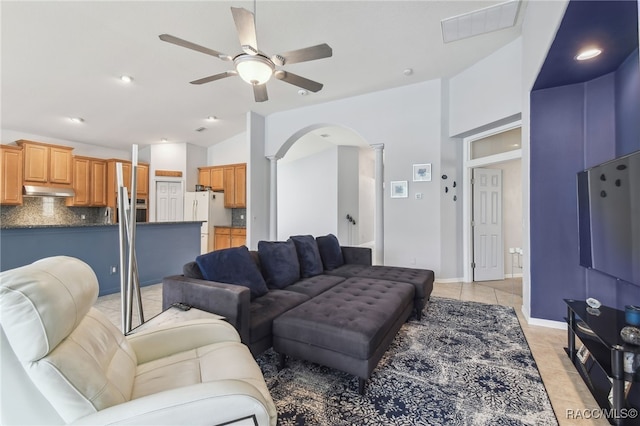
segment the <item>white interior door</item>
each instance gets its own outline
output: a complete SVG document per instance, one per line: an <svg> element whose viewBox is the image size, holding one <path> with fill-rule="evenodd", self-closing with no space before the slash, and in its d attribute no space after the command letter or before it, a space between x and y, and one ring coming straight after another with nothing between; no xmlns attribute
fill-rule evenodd
<svg viewBox="0 0 640 426"><path fill-rule="evenodd" d="M156 183L156 220L159 222L183 221L183 201L182 182L177 182L160 181Z"/></svg>
<svg viewBox="0 0 640 426"><path fill-rule="evenodd" d="M473 243L474 250L473 257L473 281L479 281L500 280L504 279L504 264L502 218L502 169L490 169L474 168L473 173Z"/></svg>

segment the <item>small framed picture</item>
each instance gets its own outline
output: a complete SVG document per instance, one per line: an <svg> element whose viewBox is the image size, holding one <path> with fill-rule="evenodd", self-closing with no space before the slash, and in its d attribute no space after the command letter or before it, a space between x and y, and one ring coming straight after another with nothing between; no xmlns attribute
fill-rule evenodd
<svg viewBox="0 0 640 426"><path fill-rule="evenodd" d="M407 198L408 196L408 182L406 181L392 181L391 184L391 198Z"/></svg>
<svg viewBox="0 0 640 426"><path fill-rule="evenodd" d="M413 164L413 182L420 181L431 181L431 163L424 164Z"/></svg>
<svg viewBox="0 0 640 426"><path fill-rule="evenodd" d="M584 364L586 363L590 355L590 353L586 347L587 346L582 345L579 349L576 354L579 360Z"/></svg>

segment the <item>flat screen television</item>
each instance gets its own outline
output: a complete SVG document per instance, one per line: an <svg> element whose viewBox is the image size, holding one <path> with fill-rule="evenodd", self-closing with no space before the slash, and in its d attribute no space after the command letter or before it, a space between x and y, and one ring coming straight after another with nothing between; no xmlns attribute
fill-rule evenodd
<svg viewBox="0 0 640 426"><path fill-rule="evenodd" d="M640 150L628 155L607 162L578 173L577 177L580 265L599 271L621 280L640 286Z"/></svg>

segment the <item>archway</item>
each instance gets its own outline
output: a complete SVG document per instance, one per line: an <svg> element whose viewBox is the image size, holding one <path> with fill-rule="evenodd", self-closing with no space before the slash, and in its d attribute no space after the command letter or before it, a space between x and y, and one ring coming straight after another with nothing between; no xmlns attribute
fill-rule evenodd
<svg viewBox="0 0 640 426"><path fill-rule="evenodd" d="M322 235L333 232L344 245L364 245L373 247L374 239L375 169L375 159L374 152L364 139L352 129L327 123L319 123L297 131L282 145L277 154L277 240L283 240L292 235L303 234Z"/></svg>

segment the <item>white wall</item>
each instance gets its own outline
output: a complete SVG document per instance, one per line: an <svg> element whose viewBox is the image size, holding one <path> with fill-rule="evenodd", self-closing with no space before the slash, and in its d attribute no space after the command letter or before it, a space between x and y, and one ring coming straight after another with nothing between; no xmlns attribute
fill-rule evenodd
<svg viewBox="0 0 640 426"><path fill-rule="evenodd" d="M369 144L385 143L385 173L385 265L412 266L433 269L440 279L440 208L441 196L438 181L423 182L418 186L412 182L412 164L432 162L434 176L439 176L440 169L441 111L441 80L434 80L420 83L270 115L266 120L266 143L263 155L275 155L288 140L304 129L329 125L343 126L356 132ZM391 180L409 180L409 197L404 199L390 199L388 186ZM423 199L415 200L416 187L423 195Z"/></svg>
<svg viewBox="0 0 640 426"><path fill-rule="evenodd" d="M270 162L264 155L265 125L265 117L249 111L247 118L248 137L245 139L246 151L250 153L246 161L247 165L247 247L256 250L259 240L269 240L269 202L270 180ZM242 151L242 146L237 148Z"/></svg>
<svg viewBox="0 0 640 426"><path fill-rule="evenodd" d="M358 244L365 244L370 246L374 241L374 220L375 198L375 151L368 147L359 149L359 208L359 214L357 218Z"/></svg>
<svg viewBox="0 0 640 426"><path fill-rule="evenodd" d="M522 108L522 39L518 38L484 59L478 62L459 74L451 78L449 112L449 135L458 135L474 129L521 112Z"/></svg>
<svg viewBox="0 0 640 426"><path fill-rule="evenodd" d="M337 169L337 182L338 204L336 213L337 227L337 238L346 245L358 245L358 232L357 225L359 221L359 149L354 146L338 146ZM352 225L347 219L347 214L356 219L356 226Z"/></svg>
<svg viewBox="0 0 640 426"><path fill-rule="evenodd" d="M241 163L247 163L249 159L249 145L247 132L243 132L222 142L216 144L209 147L207 153L207 165L211 166Z"/></svg>
<svg viewBox="0 0 640 426"><path fill-rule="evenodd" d="M522 173L521 160L519 159L485 167L488 168L502 170L503 194L502 202L503 214L504 261L504 268L505 276L511 276L512 272L517 275L522 273L521 269L517 268L518 264L517 258L509 253L509 248L522 248ZM516 267L512 270L512 262Z"/></svg>
<svg viewBox="0 0 640 426"><path fill-rule="evenodd" d="M325 235L329 233L337 234L338 184L338 147L333 145L322 151L295 161L278 164L278 240L282 241L293 235L309 234L314 236Z"/></svg>

